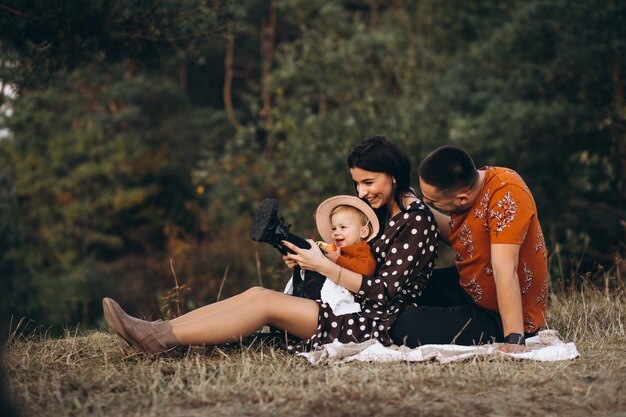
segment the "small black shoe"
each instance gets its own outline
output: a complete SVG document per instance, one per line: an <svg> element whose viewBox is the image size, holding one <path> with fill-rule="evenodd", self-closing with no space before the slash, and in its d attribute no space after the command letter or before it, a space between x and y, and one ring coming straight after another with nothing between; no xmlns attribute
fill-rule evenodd
<svg viewBox="0 0 626 417"><path fill-rule="evenodd" d="M284 255L291 251L286 248L281 242L288 239L288 230L291 225L284 225L284 219L277 216L278 204L276 199L267 198L262 201L256 209L253 218L250 234L251 240L270 244L275 247Z"/></svg>

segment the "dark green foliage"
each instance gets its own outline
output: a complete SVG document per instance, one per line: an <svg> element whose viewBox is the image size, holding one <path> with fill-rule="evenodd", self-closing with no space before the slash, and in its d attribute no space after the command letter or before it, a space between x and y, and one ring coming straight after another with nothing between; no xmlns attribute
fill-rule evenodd
<svg viewBox="0 0 626 417"><path fill-rule="evenodd" d="M42 0L27 1L13 0L0 4L0 37L5 45L5 50L17 52L19 65L14 67L14 75L21 88L30 87L35 88L58 71L70 70L90 62L123 62L131 59L133 63L146 68L160 66L165 60L197 57L196 52L204 44L216 40L222 34L224 18L238 8L227 1L213 3L201 0L164 0L155 2L126 0L85 0L54 2Z"/></svg>
<svg viewBox="0 0 626 417"><path fill-rule="evenodd" d="M542 219L553 241L572 244L587 240L593 261L610 262L624 237L624 230L618 223L626 217L623 209L626 168L624 159L626 108L623 101L623 70L626 64L626 6L621 2L611 5L588 2L543 1L522 3L512 15L510 20L474 44L468 51L457 56L446 75L447 84L441 87L442 94L454 110L448 119L452 140L469 149L481 163L512 166L519 171L534 191ZM580 256L580 247L576 247L567 257Z"/></svg>
<svg viewBox="0 0 626 417"><path fill-rule="evenodd" d="M222 298L260 281L278 288L288 278L277 252L248 240L249 218L256 203L269 195L279 198L282 214L300 235L315 237L313 214L319 201L331 194L354 192L345 161L351 147L366 136L385 133L410 154L415 171L421 158L436 147L451 142L467 148L479 164L504 165L518 170L534 192L551 252L554 278L571 280L597 262L609 267L614 256L624 254L626 156L624 87L626 8L622 2L508 1L453 2L441 0L395 2L283 0L240 2L200 0L141 2L123 0L56 2L16 1L0 3L0 80L14 85L21 94L14 100L0 94L0 125L10 128L9 138L0 138L0 299L13 314L37 319L43 323L95 323L101 315L99 300L104 294L118 297L135 312L156 311L157 300L173 285L170 258L181 282L193 290L185 297L186 308L215 300L227 267L228 275ZM233 54L231 87L226 69L229 45ZM270 31L272 12L276 12L276 26ZM271 52L261 49L270 38Z"/></svg>
<svg viewBox="0 0 626 417"><path fill-rule="evenodd" d="M26 95L15 103L13 116L7 120L14 137L10 140L13 150L11 170L14 178L13 189L7 188L7 199L17 201L20 213L15 219L22 232L21 252L29 255L30 261L26 268L34 281L43 276L61 286L50 293L38 293L47 286L35 285L36 290L28 295L29 301L39 305L68 303L62 310L69 314L85 301L91 275L112 279L116 277L103 273L97 264L155 252L163 252L167 242L166 230L173 228L192 234L197 231L196 195L192 180L192 171L198 160L197 149L202 147L201 133L204 129L204 114L189 107L177 87L167 79L138 77L125 80L115 77L115 69L103 73L90 71L88 84L83 72L75 71L72 77L55 82L55 87Z"/></svg>

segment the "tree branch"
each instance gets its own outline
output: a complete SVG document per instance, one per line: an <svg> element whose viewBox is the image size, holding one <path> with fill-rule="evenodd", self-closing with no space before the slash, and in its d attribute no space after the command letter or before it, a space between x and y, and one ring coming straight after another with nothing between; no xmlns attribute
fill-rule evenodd
<svg viewBox="0 0 626 417"><path fill-rule="evenodd" d="M10 7L4 4L0 3L0 10L4 10L16 16L28 18L31 18L31 16L23 12L21 12Z"/></svg>

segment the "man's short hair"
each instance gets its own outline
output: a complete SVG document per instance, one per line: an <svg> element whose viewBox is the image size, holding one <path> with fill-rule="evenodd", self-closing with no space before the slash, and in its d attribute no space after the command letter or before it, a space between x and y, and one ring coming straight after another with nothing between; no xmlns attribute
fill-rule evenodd
<svg viewBox="0 0 626 417"><path fill-rule="evenodd" d="M421 163L418 169L418 175L423 181L431 186L436 187L441 193L452 193L461 190L466 190L473 187L478 178L476 166L470 156L462 149L458 147L450 145L446 145L436 149L425 158Z"/></svg>

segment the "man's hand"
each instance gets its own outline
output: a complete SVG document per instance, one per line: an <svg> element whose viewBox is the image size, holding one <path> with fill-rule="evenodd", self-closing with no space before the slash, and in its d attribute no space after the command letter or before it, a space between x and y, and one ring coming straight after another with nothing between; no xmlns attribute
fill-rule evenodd
<svg viewBox="0 0 626 417"><path fill-rule="evenodd" d="M508 344L508 343L497 347L496 350L506 353L522 353L527 352L530 350L527 346L523 345L513 344Z"/></svg>

